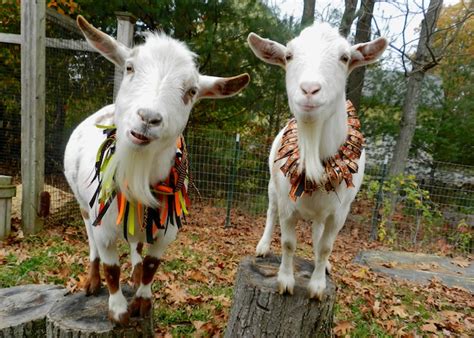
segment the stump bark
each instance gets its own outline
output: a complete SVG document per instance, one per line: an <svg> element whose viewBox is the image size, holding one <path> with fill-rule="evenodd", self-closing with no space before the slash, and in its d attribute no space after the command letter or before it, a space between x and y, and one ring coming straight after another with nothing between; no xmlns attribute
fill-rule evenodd
<svg viewBox="0 0 474 338"><path fill-rule="evenodd" d="M0 338L46 337L45 320L47 314L57 301L63 298L67 289L53 285L24 285L15 287L0 289Z"/></svg>
<svg viewBox="0 0 474 338"><path fill-rule="evenodd" d="M336 297L335 286L330 278L326 278L327 287L322 301L310 299L307 289L307 285L315 266L312 262L295 257L295 286L293 295L280 295L277 290L277 275L281 259L282 258L273 255L263 258L247 257L240 263L235 284L233 301L230 316L225 335L226 338L243 337L332 337L333 309Z"/></svg>
<svg viewBox="0 0 474 338"><path fill-rule="evenodd" d="M47 316L46 321L46 336L49 338L70 338L68 337L87 338L91 337L98 338L139 337L154 337L153 322L151 314L146 318L141 319L131 318L130 324L125 327L115 326L108 320L108 292L103 287L98 296L91 296L87 297L84 292L71 295L56 304L51 310ZM129 301L133 296L133 291L126 286L123 290L124 295Z"/></svg>

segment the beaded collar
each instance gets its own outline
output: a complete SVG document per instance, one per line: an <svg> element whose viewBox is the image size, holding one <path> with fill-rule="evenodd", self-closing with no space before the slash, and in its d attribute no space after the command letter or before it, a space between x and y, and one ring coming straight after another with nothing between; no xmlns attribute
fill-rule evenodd
<svg viewBox="0 0 474 338"><path fill-rule="evenodd" d="M134 235L136 224L145 231L147 243L153 243L159 229L166 229L170 223L175 224L180 228L182 224L182 219L187 214L190 203L187 188L189 181L189 163L187 150L182 136L179 137L176 143L176 152L175 161L166 180L150 187L151 192L159 203L159 207L154 208L145 206L139 202L127 200L124 194L117 190L114 177L104 177L104 172L115 152L116 140L116 128L112 126L97 126L103 129L106 137L98 150L95 168L95 174L91 183L98 180L98 186L89 204L91 209L98 198L99 212L92 226L100 225L102 219L115 198L117 199L118 213L116 225L123 224L123 233L126 240L129 235Z"/></svg>
<svg viewBox="0 0 474 338"><path fill-rule="evenodd" d="M322 164L325 169L325 176L322 184L318 184L307 179L304 170L299 173L299 158L297 123L295 118L291 119L286 126L278 151L277 157L274 162L284 159L286 159L280 169L286 177L290 178L291 188L289 197L294 201L305 193L311 195L315 190L330 192L335 190L343 180L346 182L347 187L353 187L352 179L352 175L358 172L358 162L363 148L364 138L360 130L360 122L358 118L354 107L350 101L346 101L346 106L347 112L348 134L346 140L339 148L337 152L331 157L323 161Z"/></svg>

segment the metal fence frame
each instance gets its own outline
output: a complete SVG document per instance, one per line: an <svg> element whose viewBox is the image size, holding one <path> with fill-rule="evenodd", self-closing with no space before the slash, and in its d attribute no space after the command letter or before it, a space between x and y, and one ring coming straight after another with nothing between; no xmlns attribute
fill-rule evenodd
<svg viewBox="0 0 474 338"><path fill-rule="evenodd" d="M198 129L187 126L186 137L190 156L193 179L200 191L201 198L226 209L225 226L231 226L231 210L240 208L251 214L264 214L267 205L268 163L269 145L255 144L251 135L229 133L218 130ZM35 189L27 193L23 190L21 205L32 206L22 211L21 217L25 232L37 232L40 228L44 219L36 215L39 208L39 194L44 190L49 191L51 195L51 215L47 221L52 222L60 222L79 217L79 213L70 190L62 176L44 176L44 172L37 171L37 167L44 167L44 156L35 143L36 154L22 154L22 182L34 182ZM465 223L471 234L474 226L474 192L472 184L465 189L460 188L448 181L439 182L429 177L415 177L419 189L429 191L434 200L431 204L433 209L442 210L441 222L456 235L457 227ZM390 197L384 187L389 180L387 176L387 156L366 168L366 178L352 213L357 215L358 204L367 205L363 215L371 239L379 237L380 227L384 217L382 210ZM399 224L405 223L414 233L414 242L426 230L422 215L416 207L402 200L401 204L397 202L390 221ZM39 24L30 21L29 29L34 30L34 41L43 39L42 49L51 48L95 52L85 41L46 37ZM22 120L22 130L42 129L36 136L44 139L44 113L39 113L37 102L33 100L35 104L25 105L22 98L22 115L33 117ZM118 23L118 39L127 46L132 46L134 17L126 13L117 13ZM53 20L67 30L79 32L74 21L51 10L45 10L47 20ZM25 66L28 76L22 76L22 86L31 86L31 81L38 79L38 74L44 74L43 65L37 60L47 56L36 56L37 67ZM22 0L22 22L29 16L42 17L41 10L38 6L44 6L44 1L31 2ZM32 53L31 49L24 49L32 41L23 39L26 30L22 30L22 35L0 33L0 43L21 44L25 52ZM120 83L120 72L115 71L114 80L114 94ZM368 191L372 183L377 184L378 190L369 198ZM22 147L31 148L32 141L29 137L22 140ZM474 167L465 166L465 170L472 181ZM29 93L30 99L36 93L41 93L41 88ZM431 163L431 168L436 168L441 163ZM34 7L24 7L25 3L30 3ZM22 188L27 189L30 184L23 184ZM193 198L200 200L196 193ZM35 122L31 126L29 121ZM396 195L401 196L397 190Z"/></svg>

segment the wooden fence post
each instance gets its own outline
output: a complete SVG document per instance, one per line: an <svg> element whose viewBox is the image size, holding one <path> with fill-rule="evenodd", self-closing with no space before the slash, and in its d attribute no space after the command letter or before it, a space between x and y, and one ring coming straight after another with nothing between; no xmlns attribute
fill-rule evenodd
<svg viewBox="0 0 474 338"><path fill-rule="evenodd" d="M136 19L133 14L126 12L115 12L117 19L117 40L123 44L128 47L132 47L133 45L134 23L135 25ZM114 89L113 96L114 102L119 89L123 75L123 70L116 66L115 68L114 81Z"/></svg>
<svg viewBox="0 0 474 338"><path fill-rule="evenodd" d="M45 32L45 12L46 4L45 0L21 0L21 117L21 166L22 188L22 225L25 233L33 233L39 231L43 225L43 219L38 215L40 196L44 186L44 159L45 137L45 43L46 39Z"/></svg>

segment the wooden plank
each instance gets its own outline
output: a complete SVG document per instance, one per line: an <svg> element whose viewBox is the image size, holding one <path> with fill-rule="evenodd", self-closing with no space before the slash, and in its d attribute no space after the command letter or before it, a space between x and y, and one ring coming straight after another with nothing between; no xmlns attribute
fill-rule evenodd
<svg viewBox="0 0 474 338"><path fill-rule="evenodd" d="M61 39L53 38L46 38L46 47L50 48L54 48L70 50L82 51L93 52L98 52L93 48L84 40ZM21 35L18 34L0 33L0 43L21 44Z"/></svg>
<svg viewBox="0 0 474 338"><path fill-rule="evenodd" d="M82 32L80 30L77 26L75 20L65 15L63 15L59 13L55 10L47 7L46 11L47 19L53 21L62 27L81 36L82 36Z"/></svg>
<svg viewBox="0 0 474 338"><path fill-rule="evenodd" d="M5 33L0 33L0 43L19 44L21 44L21 35L17 34Z"/></svg>
<svg viewBox="0 0 474 338"><path fill-rule="evenodd" d="M21 172L23 189L22 194L22 224L24 233L33 233L39 231L43 225L43 219L38 216L40 194L43 190L44 186L45 114L45 24L45 13L46 5L45 0L21 0L21 34L22 38L21 59L21 113L22 117L21 126Z"/></svg>
<svg viewBox="0 0 474 338"><path fill-rule="evenodd" d="M50 48L54 48L70 50L82 51L93 52L98 52L93 48L84 40L59 39L53 38L46 38L46 47Z"/></svg>
<svg viewBox="0 0 474 338"><path fill-rule="evenodd" d="M134 23L136 22L136 18L130 13L126 12L116 12L117 22L117 40L123 44L128 47L132 47L133 45ZM123 75L123 70L122 68L115 66L114 83L114 90L113 97L114 101L119 90Z"/></svg>

